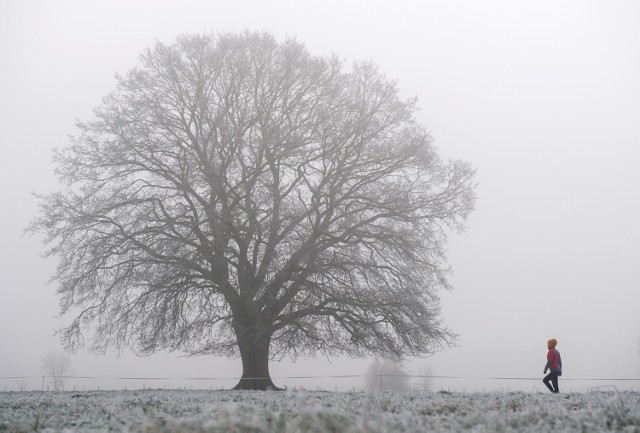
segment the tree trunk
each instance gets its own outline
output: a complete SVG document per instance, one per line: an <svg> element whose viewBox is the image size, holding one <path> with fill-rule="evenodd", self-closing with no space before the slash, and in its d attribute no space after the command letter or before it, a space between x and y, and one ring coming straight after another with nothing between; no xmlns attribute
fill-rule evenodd
<svg viewBox="0 0 640 433"><path fill-rule="evenodd" d="M245 330L241 331L236 330L243 367L242 377L239 382L234 388L236 390L281 390L281 388L276 387L271 380L269 370L269 356L270 336L258 331L253 332Z"/></svg>

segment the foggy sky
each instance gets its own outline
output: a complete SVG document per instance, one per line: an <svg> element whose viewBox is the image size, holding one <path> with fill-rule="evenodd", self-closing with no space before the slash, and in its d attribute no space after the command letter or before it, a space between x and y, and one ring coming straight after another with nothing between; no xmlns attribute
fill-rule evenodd
<svg viewBox="0 0 640 433"><path fill-rule="evenodd" d="M431 132L442 157L469 160L478 171L477 206L463 234L451 234L448 257L454 270L453 291L442 293L443 321L459 335L458 346L428 358L406 363L414 374L425 365L436 375L542 377L548 338L558 338L567 378L640 378L640 98L640 3L633 1L349 1L171 1L167 0L75 1L1 0L0 5L0 205L0 376L40 376L42 356L61 347L52 331L69 323L71 317L59 317L54 285L46 285L56 263L39 258L43 248L38 238L21 234L38 209L32 192L47 193L58 189L51 161L51 148L66 146L76 119L89 120L93 108L115 87L114 73L125 73L136 64L139 54L157 40L170 43L182 32L265 30L278 37L295 36L314 54L337 54L346 61L373 59L388 76L397 80L403 97L419 97L419 119ZM238 377L241 371L240 359L183 358L177 353L138 358L128 352L119 357L115 351L100 357L81 351L73 358L76 374L97 376ZM272 376L362 374L371 360L318 360L272 363ZM496 388L511 383L435 381L434 387ZM16 380L0 380L0 389L16 387ZM564 388L580 389L588 384L574 382ZM528 389L542 389L542 383L531 382ZM29 388L39 388L38 379L28 381ZM622 386L640 388L639 381Z"/></svg>

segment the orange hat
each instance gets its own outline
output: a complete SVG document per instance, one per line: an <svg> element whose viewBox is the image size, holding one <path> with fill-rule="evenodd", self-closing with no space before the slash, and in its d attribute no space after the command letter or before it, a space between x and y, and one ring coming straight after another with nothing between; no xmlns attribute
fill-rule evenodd
<svg viewBox="0 0 640 433"><path fill-rule="evenodd" d="M548 346L555 347L557 344L557 340L555 339L551 339L549 340L548 341Z"/></svg>

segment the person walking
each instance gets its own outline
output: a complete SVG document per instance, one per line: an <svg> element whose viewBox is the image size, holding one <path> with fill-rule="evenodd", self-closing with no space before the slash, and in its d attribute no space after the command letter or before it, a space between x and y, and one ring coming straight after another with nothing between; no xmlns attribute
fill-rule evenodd
<svg viewBox="0 0 640 433"><path fill-rule="evenodd" d="M557 339L550 339L547 344L548 345L547 362L543 374L546 374L549 369L550 373L544 377L543 382L552 393L559 393L558 377L562 375L562 363L560 353L556 349L557 343Z"/></svg>

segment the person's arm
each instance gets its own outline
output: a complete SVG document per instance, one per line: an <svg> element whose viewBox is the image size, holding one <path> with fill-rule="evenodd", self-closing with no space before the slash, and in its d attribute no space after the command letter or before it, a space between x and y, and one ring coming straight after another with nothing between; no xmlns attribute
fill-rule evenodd
<svg viewBox="0 0 640 433"><path fill-rule="evenodd" d="M544 369L543 374L546 374L548 369L550 368L551 360L551 351L549 351L547 355L547 362Z"/></svg>

